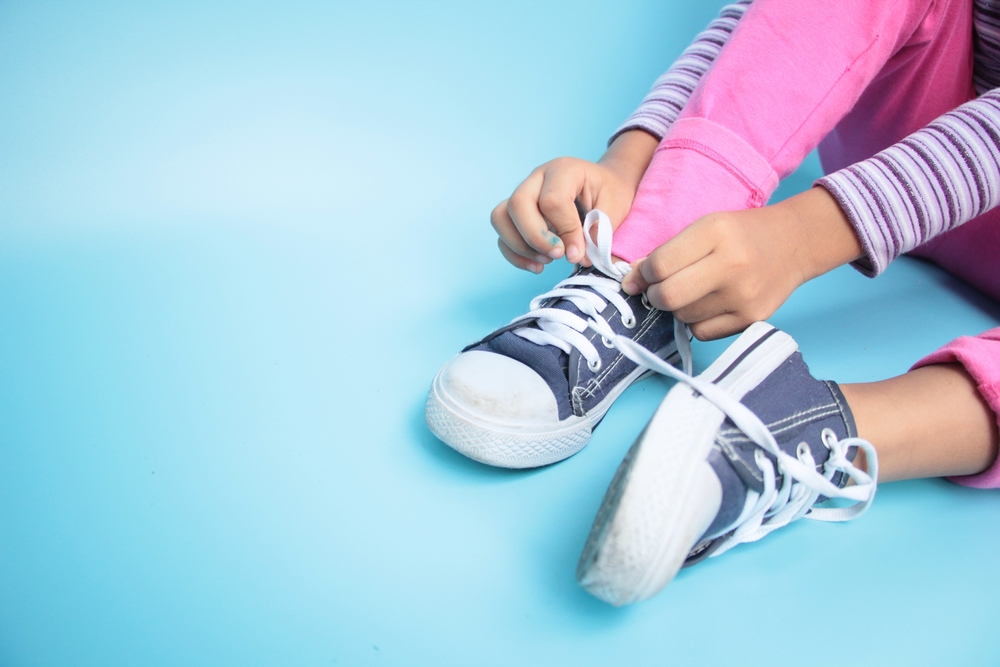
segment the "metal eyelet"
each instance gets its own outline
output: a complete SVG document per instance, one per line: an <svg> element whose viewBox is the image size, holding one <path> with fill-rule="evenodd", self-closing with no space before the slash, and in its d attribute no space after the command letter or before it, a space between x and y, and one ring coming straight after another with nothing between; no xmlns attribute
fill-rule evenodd
<svg viewBox="0 0 1000 667"><path fill-rule="evenodd" d="M641 296L641 301L643 306L648 310L654 310L654 308L649 301L645 292L643 292Z"/></svg>
<svg viewBox="0 0 1000 667"><path fill-rule="evenodd" d="M601 361L598 357L595 364L588 362L588 367L591 372L597 372L601 369L602 365Z"/></svg>
<svg viewBox="0 0 1000 667"><path fill-rule="evenodd" d="M796 451L797 457L801 460L803 460L803 457L807 455L811 455L811 451L807 443L803 441L798 444Z"/></svg>
<svg viewBox="0 0 1000 667"><path fill-rule="evenodd" d="M838 440L836 433L828 427L821 430L821 438L825 446L829 449L833 449L833 443L837 442Z"/></svg>
<svg viewBox="0 0 1000 667"><path fill-rule="evenodd" d="M601 336L601 340L605 347L609 348L610 349L615 347L614 343L611 340L604 336Z"/></svg>
<svg viewBox="0 0 1000 667"><path fill-rule="evenodd" d="M633 329L637 324L637 319L633 316L627 320L623 314L621 320L623 325L628 329Z"/></svg>

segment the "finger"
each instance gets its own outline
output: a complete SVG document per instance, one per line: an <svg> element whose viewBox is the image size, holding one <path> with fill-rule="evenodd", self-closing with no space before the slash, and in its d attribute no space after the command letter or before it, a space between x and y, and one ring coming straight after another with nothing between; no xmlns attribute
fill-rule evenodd
<svg viewBox="0 0 1000 667"><path fill-rule="evenodd" d="M650 284L645 280L639 267L646 258L642 258L632 262L630 272L622 279L622 287L625 292L631 295L635 295L647 290Z"/></svg>
<svg viewBox="0 0 1000 667"><path fill-rule="evenodd" d="M660 282L709 255L717 244L717 228L713 225L703 222L712 218L703 218L693 223L667 242L655 249L641 266L641 271L646 282L651 284Z"/></svg>
<svg viewBox="0 0 1000 667"><path fill-rule="evenodd" d="M708 320L714 317L726 314L734 314L738 312L728 301L723 292L715 291L681 308L671 311L675 318L687 324L693 324Z"/></svg>
<svg viewBox="0 0 1000 667"><path fill-rule="evenodd" d="M693 334L698 340L708 341L726 337L743 331L752 323L739 315L734 313L726 313L689 326Z"/></svg>
<svg viewBox="0 0 1000 667"><path fill-rule="evenodd" d="M491 224L502 240L506 245L508 249L527 259L544 264L549 264L553 260L546 255L537 252L525 243L510 217L507 210L507 200L496 206L491 215Z"/></svg>
<svg viewBox="0 0 1000 667"><path fill-rule="evenodd" d="M565 248L561 238L550 230L538 206L538 200L544 179L544 171L536 170L523 182L515 190L506 203L509 216L524 241L537 252L544 254L553 259L558 259L564 255Z"/></svg>
<svg viewBox="0 0 1000 667"><path fill-rule="evenodd" d="M648 301L656 308L673 312L681 311L723 287L726 279L726 271L718 255L710 254L659 282L651 284L646 291Z"/></svg>
<svg viewBox="0 0 1000 667"><path fill-rule="evenodd" d="M570 261L576 263L582 260L585 255L585 243L580 215L576 204L576 200L581 190L583 178L582 169L563 166L546 170L538 199L538 208L548 224L561 238L565 247L566 258Z"/></svg>
<svg viewBox="0 0 1000 667"><path fill-rule="evenodd" d="M515 252L505 243L503 239L498 238L498 246L505 259L516 267L525 270L538 274L541 273L544 267L540 262L526 258Z"/></svg>

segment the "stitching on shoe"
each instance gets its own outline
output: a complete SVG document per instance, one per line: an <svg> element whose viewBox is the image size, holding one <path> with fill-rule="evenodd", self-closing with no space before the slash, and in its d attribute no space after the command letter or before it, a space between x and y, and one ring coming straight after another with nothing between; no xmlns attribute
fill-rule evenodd
<svg viewBox="0 0 1000 667"><path fill-rule="evenodd" d="M600 373L589 379L585 385L577 385L581 393L587 397L593 397L602 386L602 383L607 376L621 364L623 360L632 362L619 352L614 358ZM651 330L653 326L660 317L663 311L655 310L657 311L651 311L649 315L641 324L637 333L633 339L638 343L640 338ZM578 360L578 372L580 362Z"/></svg>
<svg viewBox="0 0 1000 667"><path fill-rule="evenodd" d="M757 466L751 466L744 461L742 456L735 449L734 445L753 442L739 430L732 427L718 431L715 441L720 447L731 464L738 464L758 481L762 482L763 478ZM772 428L772 423L767 425L770 431L776 436L800 426L839 414L839 407L835 402L798 413L792 417L802 417L807 415L810 417L785 424L780 428ZM773 424L788 422L791 417L776 420Z"/></svg>
<svg viewBox="0 0 1000 667"><path fill-rule="evenodd" d="M836 392L831 389L831 395L839 409L846 433L849 435L851 434L852 430L845 417L846 409L845 411L844 406L839 399L838 392ZM829 383L828 388L829 390Z"/></svg>
<svg viewBox="0 0 1000 667"><path fill-rule="evenodd" d="M580 417L584 416L586 412L583 407L583 400L581 396L580 387L578 386L572 389L571 394L571 401L574 415Z"/></svg>
<svg viewBox="0 0 1000 667"><path fill-rule="evenodd" d="M840 413L840 407L835 403L818 406L802 411L767 424L768 429L776 435L787 431L793 428L813 422ZM750 441L739 429L734 427L727 427L719 431L732 441Z"/></svg>
<svg viewBox="0 0 1000 667"><path fill-rule="evenodd" d="M570 395L571 405L573 414L577 416L585 416L587 411L584 405L587 399L593 398L604 388L606 380L624 363L634 363L619 352L611 358L607 364L602 364L602 369L586 381L571 388ZM654 309L648 311L645 317L640 324L632 339L638 342L653 329L654 325L663 317L664 311ZM578 356L575 375L579 378L582 374L585 361L584 357ZM599 335L595 332L588 337L592 342L598 339ZM614 315L621 315L620 311L614 307Z"/></svg>
<svg viewBox="0 0 1000 667"><path fill-rule="evenodd" d="M728 460L732 463L737 463L758 481L763 483L763 477L760 472L756 467L751 467L744 462L742 458L737 453L728 440L720 432L716 437L715 441L720 447Z"/></svg>
<svg viewBox="0 0 1000 667"><path fill-rule="evenodd" d="M619 351L606 366L605 364L599 373L588 379L584 385L578 385L582 393L589 397L594 396L596 390L600 388L602 382L619 364L625 357ZM597 337L596 332L591 340L596 340Z"/></svg>

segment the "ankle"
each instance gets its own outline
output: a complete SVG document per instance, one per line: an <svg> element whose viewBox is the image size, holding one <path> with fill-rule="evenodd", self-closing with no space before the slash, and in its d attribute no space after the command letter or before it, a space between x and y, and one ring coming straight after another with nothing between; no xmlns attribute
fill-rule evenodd
<svg viewBox="0 0 1000 667"><path fill-rule="evenodd" d="M917 478L976 474L988 468L996 459L998 438L996 416L979 393L975 382L960 364L950 363L925 366L882 382L840 385L854 416L859 436L872 443L879 454L880 478L885 481Z"/></svg>

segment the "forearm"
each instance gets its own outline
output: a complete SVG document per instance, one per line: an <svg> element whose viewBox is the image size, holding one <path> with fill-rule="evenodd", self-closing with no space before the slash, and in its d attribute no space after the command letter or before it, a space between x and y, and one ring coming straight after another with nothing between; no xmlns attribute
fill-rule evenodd
<svg viewBox="0 0 1000 667"><path fill-rule="evenodd" d="M893 259L997 206L1000 201L1000 191L995 184L1000 181L1000 148L994 138L1000 133L1000 90L996 90L943 115L939 119L877 155L816 181L831 192L847 215L861 240L864 252L856 267L868 276L878 276Z"/></svg>
<svg viewBox="0 0 1000 667"><path fill-rule="evenodd" d="M796 254L795 260L802 273L802 282L808 281L840 266L854 261L865 255L853 226L833 196L822 187L815 187L809 190L789 198L773 206L776 220L783 220L787 228L782 233L797 240L792 249Z"/></svg>

